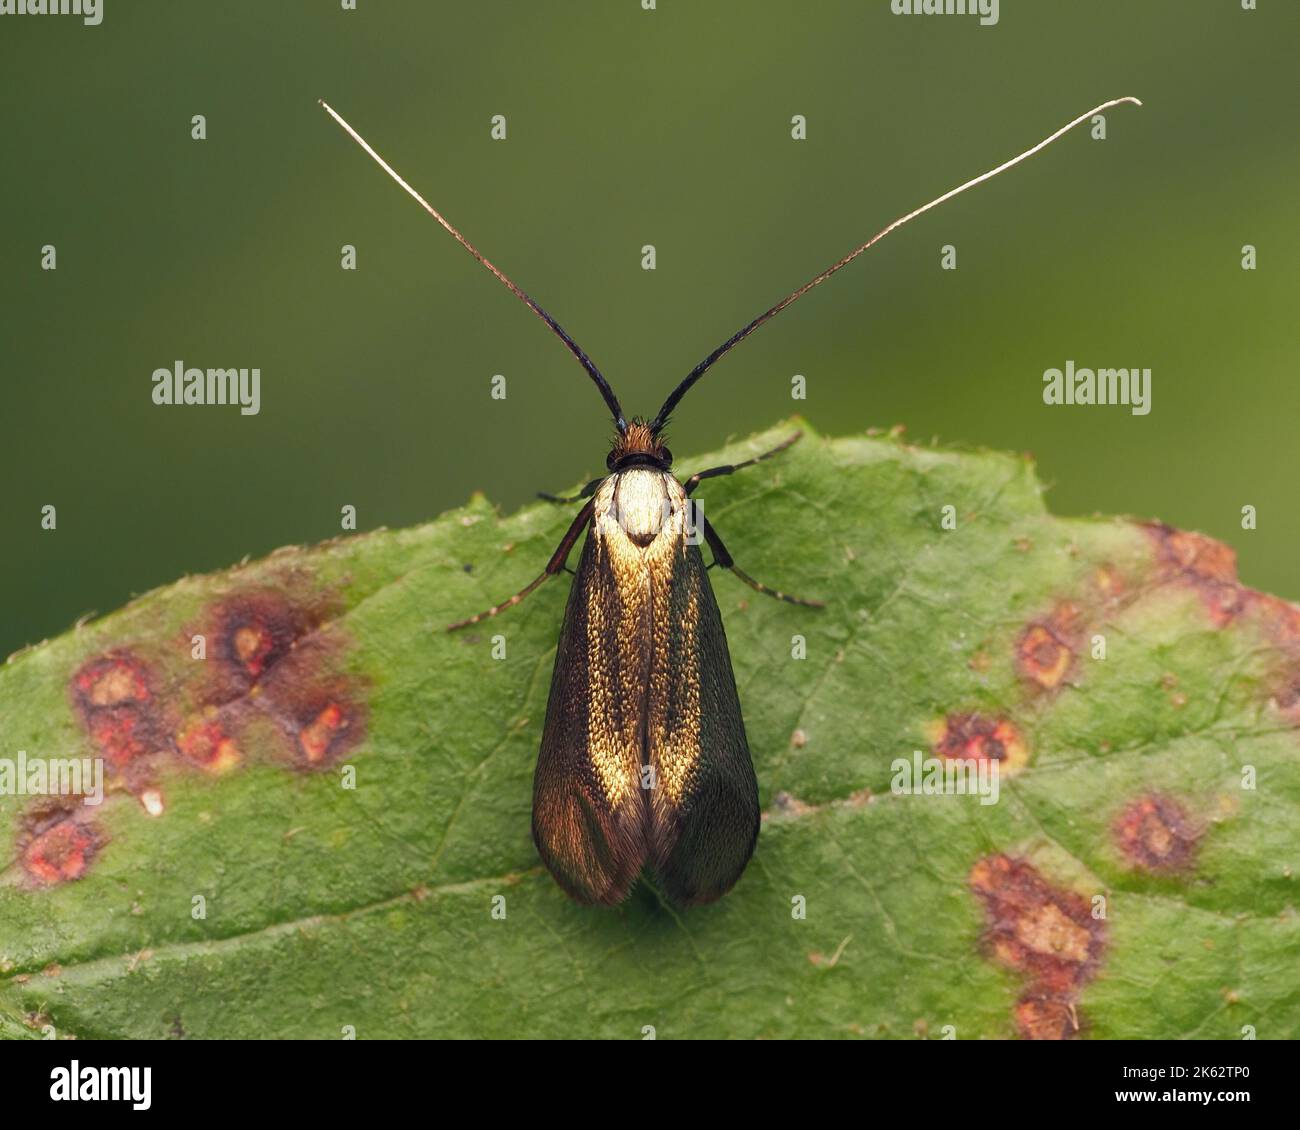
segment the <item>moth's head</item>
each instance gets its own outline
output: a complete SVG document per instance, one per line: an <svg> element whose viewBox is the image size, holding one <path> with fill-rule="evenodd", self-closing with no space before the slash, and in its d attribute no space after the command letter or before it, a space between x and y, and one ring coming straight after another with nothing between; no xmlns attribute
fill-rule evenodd
<svg viewBox="0 0 1300 1130"><path fill-rule="evenodd" d="M626 429L616 435L606 461L607 468L612 472L638 465L646 465L668 470L672 463L672 453L660 440L658 434L650 422L637 418L627 424Z"/></svg>

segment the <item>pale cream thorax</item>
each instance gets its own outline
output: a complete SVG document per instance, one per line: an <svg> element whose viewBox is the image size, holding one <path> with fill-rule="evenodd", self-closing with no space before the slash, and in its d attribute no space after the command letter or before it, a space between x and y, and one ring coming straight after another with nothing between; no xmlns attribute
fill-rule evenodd
<svg viewBox="0 0 1300 1130"><path fill-rule="evenodd" d="M652 467L640 467L627 470L608 478L596 492L593 510L593 526L615 555L620 547L633 551L650 547L652 543L666 537L676 541L681 535L686 518L687 500L684 489L672 474Z"/></svg>

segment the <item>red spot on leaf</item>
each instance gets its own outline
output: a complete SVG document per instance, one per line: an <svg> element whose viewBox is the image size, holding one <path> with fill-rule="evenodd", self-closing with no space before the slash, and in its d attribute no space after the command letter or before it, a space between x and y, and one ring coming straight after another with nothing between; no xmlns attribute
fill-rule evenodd
<svg viewBox="0 0 1300 1130"><path fill-rule="evenodd" d="M229 768L243 757L251 739L245 739L245 728L258 716L271 718L286 740L278 755L310 769L328 765L360 742L365 732L366 713L360 692L361 680L341 668L347 638L322 623L328 608L319 600L310 606L279 590L258 589L227 596L212 607L205 619L214 635L216 664L199 699L204 712L177 739L183 755L210 772Z"/></svg>
<svg viewBox="0 0 1300 1130"><path fill-rule="evenodd" d="M1114 821L1113 833L1121 851L1132 864L1143 870L1159 873L1175 873L1187 870L1193 863L1202 831L1191 819L1180 804L1172 798L1161 794L1149 794L1129 803Z"/></svg>
<svg viewBox="0 0 1300 1130"><path fill-rule="evenodd" d="M1023 975L1029 982L1015 1009L1016 1029L1026 1039L1064 1039L1073 1037L1080 1028L1076 1003L1081 987L1095 975L1105 945L1104 922L1092 916L1089 900L1078 893L1052 884L1028 861L999 854L978 859L968 876L969 887L984 901L987 923L982 945L992 960Z"/></svg>
<svg viewBox="0 0 1300 1130"><path fill-rule="evenodd" d="M151 677L143 662L126 651L118 651L86 661L72 678L72 695L83 724L110 772L122 772L138 760L166 748L167 742L161 731Z"/></svg>
<svg viewBox="0 0 1300 1130"><path fill-rule="evenodd" d="M106 760L114 766L121 767L135 759L149 755L156 750L153 729L150 719L133 710L113 709L97 712L88 718L86 724L91 737Z"/></svg>
<svg viewBox="0 0 1300 1130"><path fill-rule="evenodd" d="M1274 705L1292 725L1300 725L1300 608L1284 599L1251 590L1249 594L1251 610L1258 624L1278 649L1280 661L1268 682L1269 695Z"/></svg>
<svg viewBox="0 0 1300 1130"><path fill-rule="evenodd" d="M1250 594L1252 603L1272 635L1279 645L1294 650L1300 651L1300 607L1282 598L1271 595L1252 591Z"/></svg>
<svg viewBox="0 0 1300 1130"><path fill-rule="evenodd" d="M1077 1010L1073 1002L1050 996L1025 995L1016 1005L1015 1014L1017 1029L1023 1038L1031 1040L1063 1040L1073 1038L1080 1028Z"/></svg>
<svg viewBox="0 0 1300 1130"><path fill-rule="evenodd" d="M225 731L220 721L214 719L198 718L192 720L177 736L177 747L186 760L208 772L215 773L225 772L239 764L241 757L238 747L234 741Z"/></svg>
<svg viewBox="0 0 1300 1130"><path fill-rule="evenodd" d="M140 661L125 653L112 653L87 662L78 671L74 678L74 690L83 709L92 710L113 707L133 706L149 702L152 696L144 666Z"/></svg>
<svg viewBox="0 0 1300 1130"><path fill-rule="evenodd" d="M282 660L260 685L260 693L254 701L257 708L276 719L281 729L293 742L290 758L298 765L312 769L327 767L361 743L365 735L367 714L361 691L363 683L356 675L340 670L341 650L339 637L328 633L316 633Z"/></svg>
<svg viewBox="0 0 1300 1130"><path fill-rule="evenodd" d="M1149 523L1145 527L1155 546L1158 574L1161 579L1189 586L1197 593L1215 625L1221 628L1233 622L1249 604L1249 592L1238 582L1235 552L1226 544L1198 533L1179 530L1161 523Z"/></svg>
<svg viewBox="0 0 1300 1130"><path fill-rule="evenodd" d="M316 622L312 613L276 590L257 590L231 596L218 603L212 610L217 660L226 685L223 698L244 692L261 679L294 648L300 638L312 630Z"/></svg>
<svg viewBox="0 0 1300 1130"><path fill-rule="evenodd" d="M950 714L935 728L933 748L936 755L949 759L999 761L1002 772L1013 771L1023 766L1027 760L1027 748L1017 728L1006 718L992 717L975 712L959 712Z"/></svg>
<svg viewBox="0 0 1300 1130"><path fill-rule="evenodd" d="M1156 541L1157 557L1162 570L1169 574L1185 574L1201 580L1227 584L1237 584L1236 553L1226 544L1198 533L1180 530L1161 523L1151 523L1146 527Z"/></svg>
<svg viewBox="0 0 1300 1130"><path fill-rule="evenodd" d="M50 886L82 878L102 846L103 839L92 824L73 809L55 806L39 809L25 817L19 845L21 866L31 881L40 886Z"/></svg>
<svg viewBox="0 0 1300 1130"><path fill-rule="evenodd" d="M350 704L331 700L319 709L311 708L300 723L297 734L300 757L310 766L317 767L335 760L360 741L361 718L358 711Z"/></svg>
<svg viewBox="0 0 1300 1130"><path fill-rule="evenodd" d="M299 737L300 745L309 761L318 762L325 757L334 738L341 731L347 729L348 723L343 709L336 703L331 703L319 712L314 719L300 730Z"/></svg>
<svg viewBox="0 0 1300 1130"><path fill-rule="evenodd" d="M1045 690L1055 690L1065 682L1074 665L1079 643L1082 616L1078 606L1066 600L1058 605L1049 616L1029 623L1018 637L1016 644L1016 665L1021 677L1037 688Z"/></svg>
<svg viewBox="0 0 1300 1130"><path fill-rule="evenodd" d="M263 671L275 648L275 640L270 630L264 624L242 624L233 631L230 638L230 646L238 662L242 664L251 677L256 678Z"/></svg>

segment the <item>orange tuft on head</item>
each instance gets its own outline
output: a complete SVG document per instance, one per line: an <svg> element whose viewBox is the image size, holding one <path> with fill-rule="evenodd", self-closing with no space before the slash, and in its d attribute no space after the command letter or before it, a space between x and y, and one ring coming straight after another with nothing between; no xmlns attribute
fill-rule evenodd
<svg viewBox="0 0 1300 1130"><path fill-rule="evenodd" d="M622 465L642 462L656 464L666 470L671 464L672 454L655 433L650 423L637 417L628 424L626 430L616 436L606 464L611 471Z"/></svg>

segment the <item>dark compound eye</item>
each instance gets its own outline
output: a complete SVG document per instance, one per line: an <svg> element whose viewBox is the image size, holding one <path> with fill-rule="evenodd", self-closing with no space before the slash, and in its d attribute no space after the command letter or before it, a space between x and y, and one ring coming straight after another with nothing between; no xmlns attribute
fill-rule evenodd
<svg viewBox="0 0 1300 1130"><path fill-rule="evenodd" d="M671 450L664 446L661 450L661 456L664 462L669 465L673 462L673 458Z"/></svg>
<svg viewBox="0 0 1300 1130"><path fill-rule="evenodd" d="M616 463L615 452L611 449L606 458L606 465L608 470L613 471Z"/></svg>

